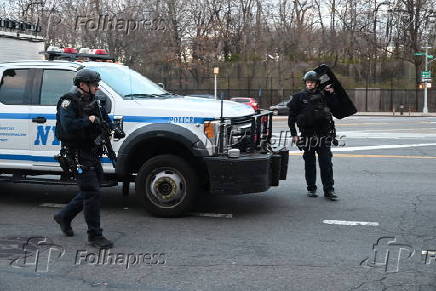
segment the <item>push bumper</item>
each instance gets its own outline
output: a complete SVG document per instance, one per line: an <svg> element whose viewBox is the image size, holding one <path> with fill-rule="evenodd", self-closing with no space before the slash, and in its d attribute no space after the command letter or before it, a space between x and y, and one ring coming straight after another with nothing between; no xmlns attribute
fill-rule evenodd
<svg viewBox="0 0 436 291"><path fill-rule="evenodd" d="M209 191L214 194L243 194L248 193L263 192L267 190L272 186L279 186L279 180L285 180L287 173L289 154L289 150L282 150L272 154L256 154L242 155L238 158L218 157L207 157L205 160L208 170L209 176Z"/></svg>

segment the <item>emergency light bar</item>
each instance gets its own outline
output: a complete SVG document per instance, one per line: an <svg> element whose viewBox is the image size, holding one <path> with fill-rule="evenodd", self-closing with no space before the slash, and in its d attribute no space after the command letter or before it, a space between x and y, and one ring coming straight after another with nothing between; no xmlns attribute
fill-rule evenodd
<svg viewBox="0 0 436 291"><path fill-rule="evenodd" d="M96 49L82 48L78 51L77 49L73 48L63 48L63 49L54 46L50 46L46 51L41 53L46 55L47 59L51 61L54 60L58 60L81 61L99 61L114 62L114 58L108 54L105 49Z"/></svg>

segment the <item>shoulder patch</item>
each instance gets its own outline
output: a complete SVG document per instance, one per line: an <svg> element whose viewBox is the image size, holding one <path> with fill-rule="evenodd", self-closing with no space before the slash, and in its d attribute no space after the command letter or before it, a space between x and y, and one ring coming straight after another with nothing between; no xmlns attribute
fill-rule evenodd
<svg viewBox="0 0 436 291"><path fill-rule="evenodd" d="M66 108L71 104L71 101L67 99L65 100L63 100L61 104L61 107Z"/></svg>

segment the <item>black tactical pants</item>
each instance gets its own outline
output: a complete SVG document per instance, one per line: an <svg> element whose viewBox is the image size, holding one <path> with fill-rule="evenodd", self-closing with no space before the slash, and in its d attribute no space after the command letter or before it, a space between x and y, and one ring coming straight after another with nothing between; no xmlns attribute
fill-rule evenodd
<svg viewBox="0 0 436 291"><path fill-rule="evenodd" d="M319 154L318 155L318 161L321 174L321 178L323 186L324 193L327 191L334 191L333 167L332 160L332 153L329 145L323 144L318 146L306 148L304 151L303 157L305 162L305 176L307 184L307 191L313 191L317 189L316 182L316 158L315 153Z"/></svg>
<svg viewBox="0 0 436 291"><path fill-rule="evenodd" d="M78 194L68 203L66 207L61 210L59 214L67 221L71 221L75 218L77 214L83 210L86 223L87 223L89 236L98 236L102 235L102 230L100 226L100 206L101 202L100 185L103 175L103 170L101 164L99 163L92 167L89 166L81 168L83 172L78 174L77 177L78 185L80 190Z"/></svg>

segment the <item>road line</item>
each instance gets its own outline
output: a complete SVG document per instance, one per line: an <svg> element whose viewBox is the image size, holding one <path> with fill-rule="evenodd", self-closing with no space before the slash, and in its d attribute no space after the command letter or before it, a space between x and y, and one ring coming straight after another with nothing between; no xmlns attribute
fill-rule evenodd
<svg viewBox="0 0 436 291"><path fill-rule="evenodd" d="M424 144L420 144L394 145L387 145L367 146L346 147L332 147L332 151L337 152L348 152L357 151L368 150L389 149L408 148L415 147L436 146L436 143L422 143Z"/></svg>
<svg viewBox="0 0 436 291"><path fill-rule="evenodd" d="M367 158L365 157L372 158L395 158L414 159L436 159L436 157L434 156L410 156L392 155L367 155L349 154L336 154L333 156L338 157L358 157L356 158L362 157Z"/></svg>
<svg viewBox="0 0 436 291"><path fill-rule="evenodd" d="M436 128L432 127L423 127L421 128L406 128L388 129L382 129L376 130L378 129L364 130L361 131L365 132L387 132L404 131L409 131L413 132L420 131L432 131L432 132L436 130Z"/></svg>
<svg viewBox="0 0 436 291"><path fill-rule="evenodd" d="M323 223L327 224L336 225L355 226L359 225L364 226L379 226L379 223L377 222L370 222L354 221L336 220L323 220Z"/></svg>
<svg viewBox="0 0 436 291"><path fill-rule="evenodd" d="M371 150L388 149L409 148L418 147L432 146L436 146L436 143L426 143L424 144L418 144L398 145L387 145L367 146L346 147L331 147L332 152L344 152L363 151ZM293 151L289 151L290 155L292 153L302 153L299 151L295 150Z"/></svg>
<svg viewBox="0 0 436 291"><path fill-rule="evenodd" d="M393 132L381 131L377 132L372 130L361 130L359 131L338 131L336 136L348 139L392 139L415 139L436 138L436 133L434 132L427 133L419 132Z"/></svg>
<svg viewBox="0 0 436 291"><path fill-rule="evenodd" d="M337 126L351 126L370 125L388 125L397 124L399 123L391 122L392 123L384 122L376 122L358 123L341 123L336 121L335 124ZM421 124L429 124L436 123L436 122L426 121L418 121L416 122L405 122L400 124L402 125Z"/></svg>
<svg viewBox="0 0 436 291"><path fill-rule="evenodd" d="M220 218L232 218L232 214L225 214L209 213L190 213L191 216L205 217Z"/></svg>
<svg viewBox="0 0 436 291"><path fill-rule="evenodd" d="M423 255L436 256L436 251L432 250L424 250L421 252L422 254Z"/></svg>
<svg viewBox="0 0 436 291"><path fill-rule="evenodd" d="M395 158L414 159L436 159L436 156L411 156L391 155L375 155L355 154L334 154L334 157L354 158ZM290 152L289 155L292 156L300 156L304 153L300 152Z"/></svg>
<svg viewBox="0 0 436 291"><path fill-rule="evenodd" d="M62 208L66 206L66 204L62 204L50 203L43 203L38 206L42 207L55 208Z"/></svg>
<svg viewBox="0 0 436 291"><path fill-rule="evenodd" d="M335 125L338 126L350 126L367 125L389 125L393 123L337 123L336 121Z"/></svg>

